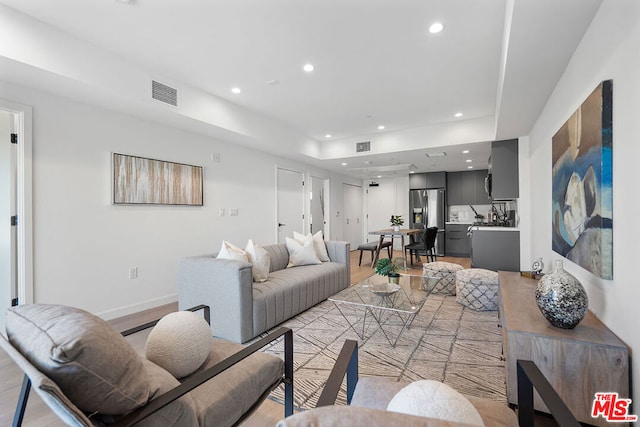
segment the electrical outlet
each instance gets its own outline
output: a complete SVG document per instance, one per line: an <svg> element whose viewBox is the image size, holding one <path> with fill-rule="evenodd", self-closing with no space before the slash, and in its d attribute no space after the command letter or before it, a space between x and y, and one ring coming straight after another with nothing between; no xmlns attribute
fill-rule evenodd
<svg viewBox="0 0 640 427"><path fill-rule="evenodd" d="M220 217L225 216L225 208L219 208L219 215Z"/></svg>
<svg viewBox="0 0 640 427"><path fill-rule="evenodd" d="M137 278L138 274L138 272L137 267L133 267L129 268L129 279L133 279Z"/></svg>
<svg viewBox="0 0 640 427"><path fill-rule="evenodd" d="M238 216L238 208L231 208L229 209L230 215L231 216Z"/></svg>

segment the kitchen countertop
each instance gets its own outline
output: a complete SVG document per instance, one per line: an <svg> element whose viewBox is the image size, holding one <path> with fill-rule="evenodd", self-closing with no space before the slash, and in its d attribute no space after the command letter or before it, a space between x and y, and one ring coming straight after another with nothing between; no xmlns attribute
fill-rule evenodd
<svg viewBox="0 0 640 427"><path fill-rule="evenodd" d="M469 226L473 224L473 222L463 221L449 221L444 224L449 225L459 225L457 224L463 225L467 225Z"/></svg>
<svg viewBox="0 0 640 427"><path fill-rule="evenodd" d="M472 231L519 231L518 227L493 226L481 225L473 225L472 227Z"/></svg>

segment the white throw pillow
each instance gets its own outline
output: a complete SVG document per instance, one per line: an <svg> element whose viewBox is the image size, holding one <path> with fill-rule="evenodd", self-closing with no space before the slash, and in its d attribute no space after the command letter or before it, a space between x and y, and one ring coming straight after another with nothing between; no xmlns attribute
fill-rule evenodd
<svg viewBox="0 0 640 427"><path fill-rule="evenodd" d="M420 380L412 383L403 388L392 398L387 407L387 411L398 412L413 415L427 417L479 426L484 426L481 416L471 402L458 392L442 382L430 380Z"/></svg>
<svg viewBox="0 0 640 427"><path fill-rule="evenodd" d="M223 241L220 251L217 258L224 259L239 260L237 261L249 262L246 252L243 250L226 241Z"/></svg>
<svg viewBox="0 0 640 427"><path fill-rule="evenodd" d="M246 246L245 251L249 259L249 261L252 265L253 280L256 282L263 282L267 280L270 268L270 255L263 247L256 245L250 238Z"/></svg>
<svg viewBox="0 0 640 427"><path fill-rule="evenodd" d="M316 256L323 262L330 262L325 243L323 238L322 231L319 231L313 235L309 234L305 235L294 231L293 234L295 240L302 244L308 239L312 239L314 244L314 248L316 252Z"/></svg>
<svg viewBox="0 0 640 427"><path fill-rule="evenodd" d="M286 237L285 239L288 252L289 252L289 263L286 268L305 265L321 264L321 262L316 255L314 245L312 239L306 239L303 245L294 239Z"/></svg>
<svg viewBox="0 0 640 427"><path fill-rule="evenodd" d="M145 347L145 357L152 362L165 369L175 377L180 378L190 375L203 365L209 354L213 340L210 327L203 318L190 311L179 311L164 316L151 331L147 339Z"/></svg>

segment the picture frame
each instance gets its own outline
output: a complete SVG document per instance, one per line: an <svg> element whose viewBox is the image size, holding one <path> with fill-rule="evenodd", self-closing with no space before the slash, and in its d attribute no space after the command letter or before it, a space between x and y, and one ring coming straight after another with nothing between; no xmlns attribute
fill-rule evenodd
<svg viewBox="0 0 640 427"><path fill-rule="evenodd" d="M192 206L203 206L203 167L118 153L113 152L112 157L112 204L117 205L169 205Z"/></svg>
<svg viewBox="0 0 640 427"><path fill-rule="evenodd" d="M613 233L612 130L612 111L613 97L612 80L607 80L600 83L556 133L552 138L552 250L603 279L613 279Z"/></svg>

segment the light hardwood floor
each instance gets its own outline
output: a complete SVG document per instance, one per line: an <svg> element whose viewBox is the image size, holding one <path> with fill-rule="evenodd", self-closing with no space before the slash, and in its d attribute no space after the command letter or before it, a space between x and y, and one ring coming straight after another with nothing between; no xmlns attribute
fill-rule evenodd
<svg viewBox="0 0 640 427"><path fill-rule="evenodd" d="M0 426L11 425L15 408L23 378L22 372L7 355L4 351L0 351ZM31 392L23 425L30 427L52 427L64 425L48 408L35 392ZM274 426L284 415L283 406L273 401L267 399L255 413L243 423L243 426L253 427ZM177 310L177 303L175 303L109 321L119 331L159 318L168 313ZM359 251L352 251L350 256L351 268L351 283L357 283L374 274L373 268L370 267L371 260L369 256L370 252L365 252L363 257L362 266L358 266ZM138 352L143 352L145 342L149 331L135 334L127 338ZM439 257L438 260L459 263L466 268L470 268L470 260L466 258L459 258ZM416 273L421 272L421 267L417 265L408 271ZM395 251L393 257L402 257L401 251Z"/></svg>

